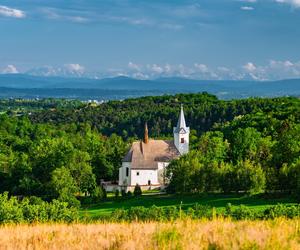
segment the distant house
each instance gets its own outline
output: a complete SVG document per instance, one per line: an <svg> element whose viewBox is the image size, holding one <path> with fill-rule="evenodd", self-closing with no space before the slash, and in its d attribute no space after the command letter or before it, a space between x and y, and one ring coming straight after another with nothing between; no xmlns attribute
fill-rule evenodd
<svg viewBox="0 0 300 250"><path fill-rule="evenodd" d="M122 166L119 170L119 188L127 191L129 190L133 190L136 184L140 185L143 190L147 189L164 188L166 184L164 176L166 168L172 160L177 158L184 154L188 153L189 149L189 137L190 129L186 125L183 108L182 105L177 125L173 130L174 138L173 140L154 140L148 138L148 128L146 123L145 126L145 132L143 141L137 141L133 143L129 151L125 156L122 163Z"/></svg>

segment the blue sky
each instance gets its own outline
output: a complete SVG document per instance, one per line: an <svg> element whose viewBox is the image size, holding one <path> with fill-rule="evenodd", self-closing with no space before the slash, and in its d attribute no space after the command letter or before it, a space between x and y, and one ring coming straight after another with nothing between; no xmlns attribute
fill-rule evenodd
<svg viewBox="0 0 300 250"><path fill-rule="evenodd" d="M102 77L122 75L145 79L150 78L177 76L201 79L253 79L262 80L300 77L300 0L164 0L112 0L108 1L84 0L0 0L0 73L28 73L32 75Z"/></svg>

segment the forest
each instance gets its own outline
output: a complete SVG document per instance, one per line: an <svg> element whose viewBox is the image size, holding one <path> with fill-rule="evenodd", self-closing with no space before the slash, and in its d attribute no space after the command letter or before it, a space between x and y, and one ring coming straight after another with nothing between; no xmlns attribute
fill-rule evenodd
<svg viewBox="0 0 300 250"><path fill-rule="evenodd" d="M86 197L92 202L100 201L105 194L100 185L101 180L116 182L121 161L132 141L142 138L144 122L148 122L150 138L172 138L172 129L177 121L180 105L184 105L187 124L191 129L191 152L170 164L167 174L170 180L168 192L175 193L207 193L211 192L256 194L261 193L279 193L297 196L300 192L300 99L291 97L273 98L254 98L225 101L207 93L183 94L147 97L117 101L111 101L100 104L87 103L55 99L33 100L0 100L0 192L5 192L20 197L37 196L46 201L56 199L76 207L80 206L80 201Z"/></svg>

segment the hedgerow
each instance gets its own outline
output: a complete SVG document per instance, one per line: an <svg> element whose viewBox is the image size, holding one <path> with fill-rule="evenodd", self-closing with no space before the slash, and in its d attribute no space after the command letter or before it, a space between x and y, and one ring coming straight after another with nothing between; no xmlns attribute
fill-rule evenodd
<svg viewBox="0 0 300 250"><path fill-rule="evenodd" d="M129 209L117 209L113 211L109 219L113 221L173 221L179 219L183 219L187 218L192 219L213 219L217 217L230 218L234 220L243 220L272 219L281 217L288 218L300 218L300 205L293 205L291 206L279 204L263 210L254 210L248 207L243 205L237 206L233 206L230 204L228 204L225 210L216 211L216 208L197 204L185 210L179 206L161 207L153 206L148 208L141 206L137 207L133 207Z"/></svg>

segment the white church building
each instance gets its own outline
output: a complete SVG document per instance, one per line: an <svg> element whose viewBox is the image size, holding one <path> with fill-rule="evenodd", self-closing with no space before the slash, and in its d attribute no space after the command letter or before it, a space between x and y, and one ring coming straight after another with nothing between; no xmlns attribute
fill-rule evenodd
<svg viewBox="0 0 300 250"><path fill-rule="evenodd" d="M119 188L128 191L133 190L137 183L143 190L164 188L166 184L165 173L166 168L172 160L177 158L184 154L188 153L189 149L189 137L190 129L186 125L183 108L182 105L178 121L177 126L173 128L174 140L154 140L148 138L148 131L147 124L145 124L145 133L143 141L138 141L134 142L122 162L122 166L119 170Z"/></svg>

